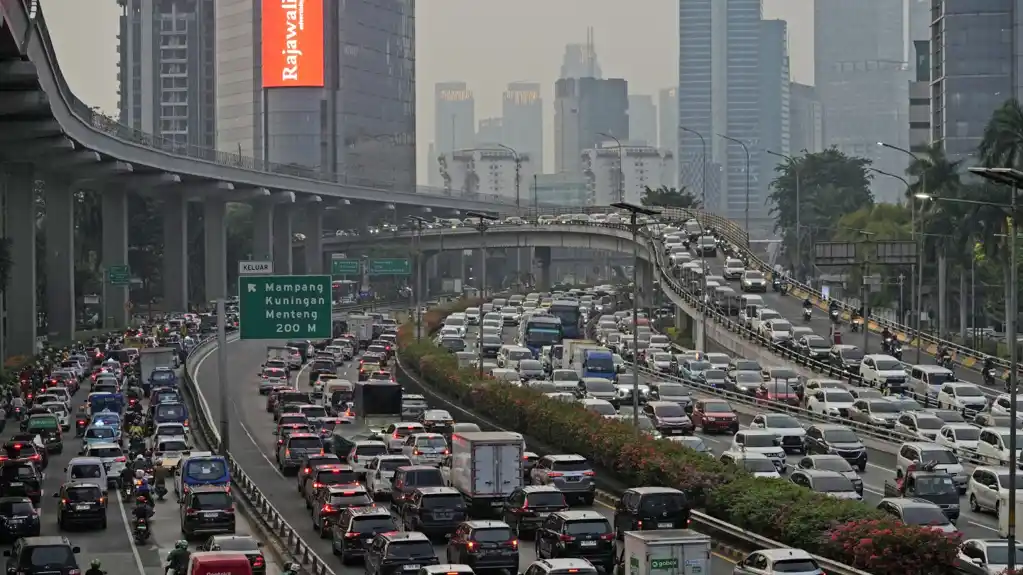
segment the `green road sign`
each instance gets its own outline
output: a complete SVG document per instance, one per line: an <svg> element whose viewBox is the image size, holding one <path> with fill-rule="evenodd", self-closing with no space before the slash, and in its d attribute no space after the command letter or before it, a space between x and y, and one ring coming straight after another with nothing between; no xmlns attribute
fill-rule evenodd
<svg viewBox="0 0 1023 575"><path fill-rule="evenodd" d="M360 261L356 259L331 259L331 276L339 276L360 275Z"/></svg>
<svg viewBox="0 0 1023 575"><path fill-rule="evenodd" d="M372 275L407 275L411 273L410 261L407 259L371 259L369 263L369 273Z"/></svg>
<svg viewBox="0 0 1023 575"><path fill-rule="evenodd" d="M241 339L326 339L332 336L332 278L326 275L288 276L244 275L239 277L239 330Z"/></svg>
<svg viewBox="0 0 1023 575"><path fill-rule="evenodd" d="M116 265L106 268L106 280L108 284L115 286L128 286L131 282L131 276L130 267L127 265Z"/></svg>
<svg viewBox="0 0 1023 575"><path fill-rule="evenodd" d="M679 565L678 558L665 558L661 559L650 559L650 570L658 570L677 569Z"/></svg>

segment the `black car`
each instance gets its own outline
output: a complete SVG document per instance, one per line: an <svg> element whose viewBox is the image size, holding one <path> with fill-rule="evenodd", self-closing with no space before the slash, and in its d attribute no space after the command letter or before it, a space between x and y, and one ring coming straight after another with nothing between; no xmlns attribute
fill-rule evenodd
<svg viewBox="0 0 1023 575"><path fill-rule="evenodd" d="M411 492L400 514L400 523L407 531L418 531L431 536L438 536L451 534L460 523L468 518L467 508L461 494L456 489L449 487L420 487Z"/></svg>
<svg viewBox="0 0 1023 575"><path fill-rule="evenodd" d="M393 508L400 516L412 493L417 489L424 487L445 487L445 481L438 467L427 465L413 465L399 467L392 479L392 489L391 498Z"/></svg>
<svg viewBox="0 0 1023 575"><path fill-rule="evenodd" d="M617 503L614 514L614 524L616 536L622 540L624 531L670 529L681 529L689 526L691 506L685 493L677 489L665 487L638 487L626 490Z"/></svg>
<svg viewBox="0 0 1023 575"><path fill-rule="evenodd" d="M46 469L48 462L48 456L44 448L43 450L35 444L35 435L23 434L17 434L11 439L4 443L0 455L0 461L32 461L41 469Z"/></svg>
<svg viewBox="0 0 1023 575"><path fill-rule="evenodd" d="M66 537L59 536L35 536L18 539L10 550L4 550L3 555L9 558L6 562L6 573L22 575L77 575L81 573L75 554L80 553L80 547L72 546Z"/></svg>
<svg viewBox="0 0 1023 575"><path fill-rule="evenodd" d="M867 450L861 441L852 430L845 426L833 424L815 424L807 428L804 438L804 450L807 455L826 454L838 455L862 472L865 471L867 463Z"/></svg>
<svg viewBox="0 0 1023 575"><path fill-rule="evenodd" d="M508 523L520 539L525 535L534 533L543 520L551 513L568 510L569 506L563 493L556 487L549 485L542 486L525 486L517 489L510 494L504 505L503 514L504 521Z"/></svg>
<svg viewBox="0 0 1023 575"><path fill-rule="evenodd" d="M103 493L103 486L96 482L78 480L64 483L52 496L58 500L57 519L58 526L62 529L80 525L95 526L105 530L107 526L107 500Z"/></svg>
<svg viewBox="0 0 1023 575"><path fill-rule="evenodd" d="M28 497L37 507L40 503L42 478L41 474L33 461L19 460L7 460L0 465L0 496L17 496Z"/></svg>
<svg viewBox="0 0 1023 575"><path fill-rule="evenodd" d="M612 573L615 561L614 546L615 535L609 521L600 513L593 511L563 511L549 515L537 531L535 539L535 554L538 559L571 558L586 559L595 566L602 567L606 573Z"/></svg>
<svg viewBox="0 0 1023 575"><path fill-rule="evenodd" d="M457 526L446 548L447 564L468 564L475 572L486 570L507 570L511 573L519 573L519 541L506 522L492 520L473 520L464 522Z"/></svg>
<svg viewBox="0 0 1023 575"><path fill-rule="evenodd" d="M831 346L824 337L817 335L809 334L800 337L795 341L794 345L797 352L811 359L822 362L827 362Z"/></svg>
<svg viewBox="0 0 1023 575"><path fill-rule="evenodd" d="M332 359L322 358L318 358L311 362L309 369L309 377L308 381L310 385L315 382L320 375L337 375L337 365Z"/></svg>
<svg viewBox="0 0 1023 575"><path fill-rule="evenodd" d="M423 533L415 532L388 532L375 535L365 555L365 574L370 575L399 575L408 570L417 570L424 565L432 565L439 564L432 543Z"/></svg>
<svg viewBox="0 0 1023 575"><path fill-rule="evenodd" d="M8 542L21 537L40 536L40 520L39 515L30 499L26 497L12 497L0 497L0 515L3 519L0 523L0 540Z"/></svg>
<svg viewBox="0 0 1023 575"><path fill-rule="evenodd" d="M854 345L846 344L839 344L831 347L828 356L828 363L835 368L850 374L859 375L859 368L864 356L864 352Z"/></svg>
<svg viewBox="0 0 1023 575"><path fill-rule="evenodd" d="M196 535L205 534L235 533L235 512L233 500L229 488L225 486L204 485L192 487L182 500L180 507L180 525L183 536L187 539Z"/></svg>
<svg viewBox="0 0 1023 575"><path fill-rule="evenodd" d="M331 544L333 553L340 558L342 565L350 565L354 559L360 559L364 557L369 545L377 534L398 531L399 529L389 511L382 507L353 507L342 511L333 525L331 530L332 540Z"/></svg>
<svg viewBox="0 0 1023 575"><path fill-rule="evenodd" d="M348 485L346 486L329 486L317 492L317 499L313 504L312 515L313 529L319 531L322 539L330 536L330 529L332 524L337 518L342 510L352 507L365 507L374 505L373 499L363 485Z"/></svg>
<svg viewBox="0 0 1023 575"><path fill-rule="evenodd" d="M322 454L312 454L306 457L302 463L299 471L297 474L297 487L300 494L305 495L305 490L308 486L304 482L308 478L315 468L320 465L341 464L341 460L336 454L330 453L324 453Z"/></svg>
<svg viewBox="0 0 1023 575"><path fill-rule="evenodd" d="M352 466L341 463L317 465L307 477L304 489L307 509L312 509L321 492L329 488L348 485L354 486L360 482L359 475Z"/></svg>

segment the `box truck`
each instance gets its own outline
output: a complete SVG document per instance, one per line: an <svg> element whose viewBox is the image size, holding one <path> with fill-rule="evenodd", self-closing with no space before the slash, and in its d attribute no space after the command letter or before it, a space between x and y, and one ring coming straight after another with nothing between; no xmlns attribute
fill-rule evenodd
<svg viewBox="0 0 1023 575"><path fill-rule="evenodd" d="M624 533L624 546L623 565L620 565L619 573L630 575L711 575L711 537L689 529L665 529L667 530L629 531Z"/></svg>

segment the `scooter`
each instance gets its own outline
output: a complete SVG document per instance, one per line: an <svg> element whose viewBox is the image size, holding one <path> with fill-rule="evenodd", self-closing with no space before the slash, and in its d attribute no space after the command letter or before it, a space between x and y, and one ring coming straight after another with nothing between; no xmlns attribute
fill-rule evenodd
<svg viewBox="0 0 1023 575"><path fill-rule="evenodd" d="M983 377L985 385L989 386L993 386L995 382L995 372L994 368L987 368L983 370Z"/></svg>
<svg viewBox="0 0 1023 575"><path fill-rule="evenodd" d="M831 310L829 314L830 318L833 323L838 323L840 318L840 314L839 310L836 308Z"/></svg>
<svg viewBox="0 0 1023 575"><path fill-rule="evenodd" d="M133 531L135 544L143 544L150 536L150 532L148 522L139 519L135 521L135 526Z"/></svg>
<svg viewBox="0 0 1023 575"><path fill-rule="evenodd" d="M804 321L808 322L811 321L812 312L812 308L804 307L802 311L802 316Z"/></svg>
<svg viewBox="0 0 1023 575"><path fill-rule="evenodd" d="M890 353L893 357L900 361L902 360L903 350L901 342L895 342L892 349Z"/></svg>
<svg viewBox="0 0 1023 575"><path fill-rule="evenodd" d="M860 332L863 326L864 321L862 317L857 317L852 320L851 325L851 331L855 333L856 332Z"/></svg>

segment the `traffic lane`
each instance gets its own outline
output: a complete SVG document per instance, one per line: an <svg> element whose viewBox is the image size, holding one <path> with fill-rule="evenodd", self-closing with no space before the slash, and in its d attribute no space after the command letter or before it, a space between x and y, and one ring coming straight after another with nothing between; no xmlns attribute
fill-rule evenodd
<svg viewBox="0 0 1023 575"><path fill-rule="evenodd" d="M159 552L160 541L154 538L142 546L135 546L131 531L132 526L128 520L131 508L123 503L115 490L109 491L106 529L89 529L61 530L57 524L57 511L59 502L54 498L64 481L65 469L72 458L76 457L83 441L74 437L73 426L71 431L65 432L63 451L59 454L51 454L43 477L40 507L41 535L64 535L74 545L80 547L79 565L86 565L94 559L99 559L106 569L114 565L120 565L128 572L154 575L163 573ZM72 413L77 415L79 407L88 396L88 382L73 396ZM154 517L154 529L157 524L173 522L177 516L173 513L158 510ZM19 431L18 421L11 419L7 423L2 436L5 441ZM174 538L168 543L173 546Z"/></svg>
<svg viewBox="0 0 1023 575"><path fill-rule="evenodd" d="M782 295L776 292L770 291L764 297L766 305L780 313L794 325L810 325L818 335L829 339L831 321L826 311L814 308L813 319L810 324L804 323L802 319L802 301L790 295ZM985 386L982 374L978 371L957 365L955 372L958 378L975 384L993 394L1002 393L1002 388ZM864 333L852 333L847 322L842 324L843 342L863 348ZM882 353L880 335L874 332L867 332L868 348L866 353ZM916 348L908 346L908 342L903 343L903 360L907 363L916 364ZM925 345L921 350L920 360L922 364L931 365L936 364L936 357L927 353Z"/></svg>
<svg viewBox="0 0 1023 575"><path fill-rule="evenodd" d="M298 494L296 478L281 475L274 462L274 451L276 440L271 433L273 429L271 415L265 412L265 396L257 395L255 387L255 374L249 376L253 366L259 366L265 359L265 349L269 342L237 341L229 345L228 371L238 376L231 379L231 453L239 464L254 481L264 495L269 498L288 522L321 558L328 562L332 552L329 540L319 538L319 533L312 528L311 516ZM219 408L219 400L215 392L217 379L216 361L203 361L197 368L195 377L212 411L216 413ZM531 544L520 546L520 570L525 570L535 558ZM353 381L357 379L355 362L348 362L340 375ZM359 567L344 567L338 562L335 572L353 574L364 571ZM295 376L299 389L311 389L303 378L306 374L304 369ZM435 551L441 562L445 561L445 545L435 545ZM715 573L731 573L731 568L724 570L716 569Z"/></svg>

